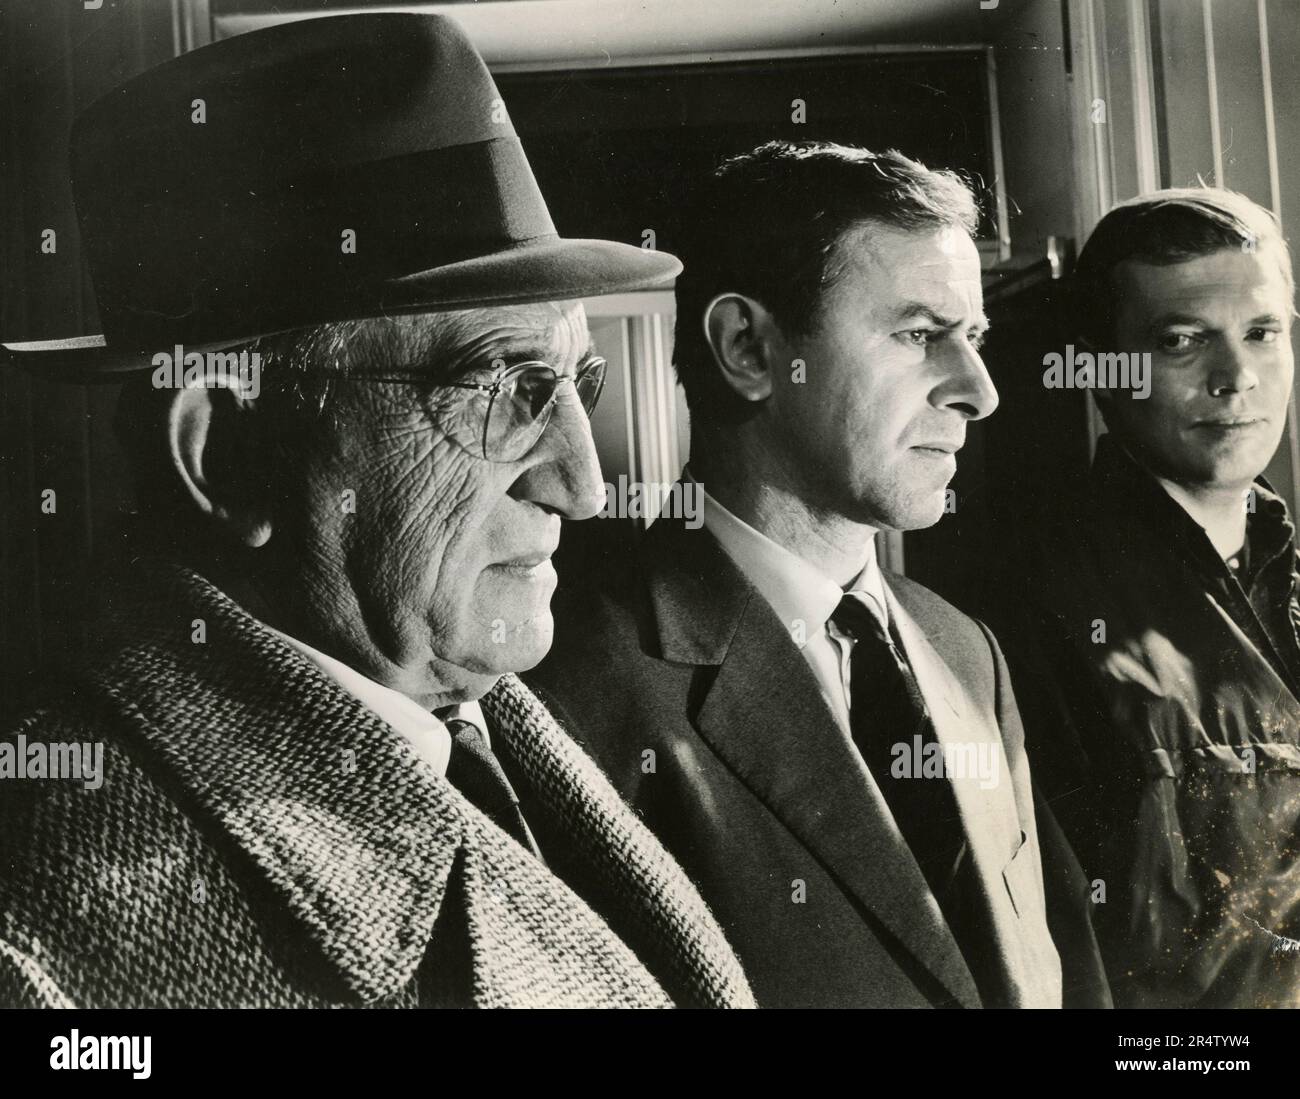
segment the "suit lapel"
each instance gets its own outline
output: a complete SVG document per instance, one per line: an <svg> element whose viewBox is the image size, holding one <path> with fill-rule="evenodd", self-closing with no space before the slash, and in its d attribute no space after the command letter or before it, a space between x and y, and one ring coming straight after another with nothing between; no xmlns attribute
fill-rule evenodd
<svg viewBox="0 0 1300 1099"><path fill-rule="evenodd" d="M892 621L928 707L937 739L948 757L974 759L977 764L991 763L981 779L978 766L961 772L961 766L949 768L949 778L983 892L983 903L1006 891L1002 872L1020 845L1019 817L1012 787L1012 776L1003 748L1001 734L996 724L982 717L963 686L886 581L886 597Z"/></svg>
<svg viewBox="0 0 1300 1099"><path fill-rule="evenodd" d="M775 614L708 533L690 532L669 519L655 523L646 540L651 593L663 656L671 660L719 667L693 721L700 735L755 796L786 826L909 958L901 964L926 971L960 1005L980 1005L972 975L922 875L858 752L832 713L808 664Z"/></svg>

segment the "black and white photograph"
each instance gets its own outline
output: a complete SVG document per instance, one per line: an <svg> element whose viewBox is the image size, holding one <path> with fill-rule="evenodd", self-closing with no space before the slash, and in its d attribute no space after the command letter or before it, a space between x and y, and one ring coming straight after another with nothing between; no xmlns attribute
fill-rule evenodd
<svg viewBox="0 0 1300 1099"><path fill-rule="evenodd" d="M1020 1042L1084 1086L1119 1076L1247 1076L1286 1062L1285 1008L1300 1008L1300 482L1292 231L1300 222L1300 0L0 0L0 1009L0 1052L37 1082L177 1081L251 1049L388 1039L509 1069L510 1035L583 1026L568 1075L603 1041L723 1042L761 1072L764 1041L815 1042L862 1025L839 1056L896 1050L909 1080L971 1079L941 1041Z"/></svg>

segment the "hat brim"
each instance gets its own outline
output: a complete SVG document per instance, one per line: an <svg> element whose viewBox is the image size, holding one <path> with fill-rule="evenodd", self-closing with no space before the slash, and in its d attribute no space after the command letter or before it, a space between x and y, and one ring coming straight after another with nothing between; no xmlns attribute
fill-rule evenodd
<svg viewBox="0 0 1300 1099"><path fill-rule="evenodd" d="M318 323L506 305L556 301L670 288L683 266L673 255L611 241L575 238L551 238L526 242L511 248L378 283L373 301L358 301L356 308L270 330L235 333L216 341L185 344L186 350L203 353L231 348L261 337ZM54 340L0 343L0 361L54 381L89 383L123 381L124 375L148 369L159 348L138 349L110 347L102 335Z"/></svg>

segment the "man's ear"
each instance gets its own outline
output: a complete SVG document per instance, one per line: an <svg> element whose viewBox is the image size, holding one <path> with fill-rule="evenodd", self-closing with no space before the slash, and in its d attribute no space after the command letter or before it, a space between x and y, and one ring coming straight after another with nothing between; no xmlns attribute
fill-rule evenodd
<svg viewBox="0 0 1300 1099"><path fill-rule="evenodd" d="M704 335L712 351L715 362L726 384L744 400L755 402L767 399L772 393L771 355L773 338L779 331L771 314L762 304L751 298L737 293L725 293L715 297L705 309L703 317Z"/></svg>
<svg viewBox="0 0 1300 1099"><path fill-rule="evenodd" d="M174 468L187 493L199 509L238 542L253 549L268 542L272 532L271 511L261 455L254 402L229 388L178 388L169 406L167 420L168 447Z"/></svg>

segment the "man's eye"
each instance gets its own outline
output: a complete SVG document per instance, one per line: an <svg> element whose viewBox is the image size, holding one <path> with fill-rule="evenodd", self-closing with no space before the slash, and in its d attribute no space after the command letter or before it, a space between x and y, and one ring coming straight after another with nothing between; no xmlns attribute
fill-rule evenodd
<svg viewBox="0 0 1300 1099"><path fill-rule="evenodd" d="M968 334L967 341L972 348L977 351L983 348L986 340L987 333L984 331L973 331Z"/></svg>
<svg viewBox="0 0 1300 1099"><path fill-rule="evenodd" d="M525 371L506 384L506 388L512 395L532 401L549 395L555 386L549 377L541 374Z"/></svg>
<svg viewBox="0 0 1300 1099"><path fill-rule="evenodd" d="M936 331L929 329L918 329L906 331L902 335L904 341L914 346L920 347L927 346L929 342L937 336Z"/></svg>
<svg viewBox="0 0 1300 1099"><path fill-rule="evenodd" d="M1276 329L1262 328L1252 328L1247 334L1247 338L1252 341L1268 344L1275 343L1280 336L1280 332Z"/></svg>
<svg viewBox="0 0 1300 1099"><path fill-rule="evenodd" d="M1191 349L1197 341L1196 337L1188 333L1167 333L1159 339L1159 347L1161 351L1170 352L1179 352Z"/></svg>

